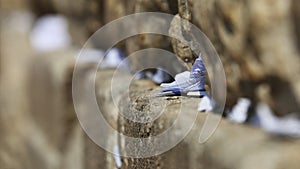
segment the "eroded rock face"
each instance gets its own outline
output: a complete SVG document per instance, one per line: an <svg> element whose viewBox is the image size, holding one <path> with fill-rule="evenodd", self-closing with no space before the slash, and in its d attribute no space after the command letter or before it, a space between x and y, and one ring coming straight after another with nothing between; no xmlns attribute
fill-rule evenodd
<svg viewBox="0 0 300 169"><path fill-rule="evenodd" d="M258 2L249 0L199 0L195 1L159 0L152 1L146 0L132 0L124 2L119 0L106 1L102 0L100 1L90 0L74 4L67 0L61 1L53 0L46 3L50 5L43 5L47 2L41 1L33 3L42 6L53 7L54 11L71 16L69 20L84 20L87 26L88 31L87 35L92 33L102 25L108 22L125 15L140 12L164 12L173 14L177 14L186 19L191 19L192 23L196 24L210 39L221 57L226 72L228 89L227 88L228 98L227 105L230 107L235 104L238 97L248 97L258 101L270 102L254 93L259 93L258 87L263 84L273 89L278 88L282 82L288 84L287 88L292 91L285 97L295 98L295 102L299 104L300 97L299 50L300 38L299 13L300 9L299 1L295 0L289 0L285 1L277 0L263 0ZM173 42L168 38L152 35L140 35L129 39L119 46L126 50L128 54L141 49L152 47L156 47L175 52L182 59L189 58L185 55L191 56L189 49L180 50L184 45L183 43ZM270 105L283 105L278 107L290 106L287 101L283 102L272 99ZM279 110L274 106L272 107L278 115L288 113L288 110ZM279 95L272 92L266 92L271 99ZM140 63L137 59L132 61L133 68ZM300 111L297 106L293 106L293 110ZM271 83L269 79L274 79L274 75L277 79ZM189 5L184 5L186 1ZM153 26L150 24L145 26Z"/></svg>
<svg viewBox="0 0 300 169"><path fill-rule="evenodd" d="M291 12L295 5L292 5L293 1L275 1L265 0L257 2L255 1L236 1L232 0L218 1L211 1L202 0L194 2L193 18L193 22L198 25L211 40L217 49L222 59L226 74L228 89L228 104L229 106L235 103L237 97L249 97L254 100L268 102L276 113L276 114L281 115L293 112L299 112L300 95L299 90L300 85L299 80L300 65L299 54L297 47L297 32L294 27L299 24L294 19L298 16ZM269 91L264 93L265 96L260 96L258 88L262 85L266 85ZM278 99L280 98L288 98L286 99ZM293 104L290 103L293 99Z"/></svg>
<svg viewBox="0 0 300 169"><path fill-rule="evenodd" d="M118 131L127 136L137 138L147 138L150 140L142 143L152 146L158 146L162 147L176 139L173 135L174 133L170 132L166 132L171 126L174 127L178 135L182 134L181 127L182 123L175 123L180 113L188 114L192 108L196 109L198 98L162 97L153 97L153 93L155 93L156 86L150 81L133 81L129 91L129 96L130 100L126 99L127 96L120 100L118 107L119 107L119 113L127 115L118 115ZM122 157L122 169L138 168L145 169L159 168L162 169L166 168L170 169L181 168L190 168L188 143L182 142L171 151L170 151L150 157L144 158L140 158ZM118 144L120 151L124 152L129 151L133 152L138 155L150 151L156 152L154 147L150 150L144 147L136 148L140 145L133 144L122 137L118 137ZM157 138L157 136L161 134L165 134L168 136L163 140ZM189 108L182 111L182 104ZM187 122L190 116L186 116L184 121ZM180 163L175 162L180 160Z"/></svg>
<svg viewBox="0 0 300 169"><path fill-rule="evenodd" d="M245 125L241 125L235 124L225 119L220 120L219 127L208 141L203 144L199 143L199 135L208 115L218 116L218 115L203 113L197 113L197 117L193 126L187 137L172 149L162 154L147 158L138 158L122 157L122 164L120 168L125 169L133 168L166 169L175 169L179 168L196 169L208 168L219 169L229 168L252 169L262 167L268 169L273 169L286 168L297 169L299 158L297 154L300 144L299 140L281 139L272 137L261 130L261 129ZM120 100L118 105L119 113L127 113L133 115L125 117L119 114L117 122L119 132L130 137L143 138L150 138L149 144L159 144L154 137L172 127L175 127L175 132L170 133L168 140L164 140L162 144L171 142L180 132L181 134L183 128L192 116L187 114L195 110L200 99L199 98L179 97L166 97L154 98L150 97L155 91L156 87L151 81L139 80L132 82L129 92L130 100L126 99L128 95L118 93ZM118 137L118 146L121 153L127 148L137 153L144 152L142 148L138 149L125 139ZM146 123L140 123L129 120L130 116L136 120L146 119L157 113L151 106L159 108L163 107L161 116L156 120ZM102 97L110 101L110 96L105 94L111 89L109 85L103 85L99 82L97 85L102 92L97 93L98 97ZM109 82L114 70L110 71L102 71L98 72L100 76L99 81L108 78ZM186 123L174 123L178 119L178 112L188 116L184 117ZM105 154L94 154L93 152L98 151L95 147L90 153L99 157L105 156ZM125 78L118 78L118 83L127 80L127 76L121 76ZM96 160L92 163L104 161L97 159L91 155L89 159ZM107 113L110 111L109 107L105 107ZM100 166L93 166L95 169L102 168ZM121 84L117 90L124 88Z"/></svg>
<svg viewBox="0 0 300 169"><path fill-rule="evenodd" d="M191 17L192 23L196 24L210 39L220 55L226 73L227 81L227 105L229 108L234 105L239 97L248 97L255 102L261 101L266 102L270 105L277 115L282 115L294 112L300 112L299 108L300 98L300 80L299 40L299 2L295 0L281 1L262 0L258 2L247 0L226 0L222 1L218 0L201 0L197 1L189 1L191 10ZM163 49L172 50L183 60L192 56L190 50L180 43L175 41L171 43L170 39L165 39L159 36L147 35L141 35L128 40L125 44L128 53L150 47L159 47ZM148 1L138 1L134 4L130 1L124 6L126 12L120 8L118 15L121 13L131 13L135 12L156 11L175 13L185 10L184 5L180 6L180 1L170 1L167 3L164 1L156 1L152 3ZM173 32L180 31L181 26L173 26ZM131 65L138 65L139 61L133 60ZM180 16L184 17L184 12ZM188 12L186 18L189 19ZM169 47L172 43L172 49Z"/></svg>

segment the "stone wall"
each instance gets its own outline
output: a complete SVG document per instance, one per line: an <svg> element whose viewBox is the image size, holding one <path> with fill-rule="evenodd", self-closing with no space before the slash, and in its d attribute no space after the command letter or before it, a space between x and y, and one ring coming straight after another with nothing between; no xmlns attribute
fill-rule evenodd
<svg viewBox="0 0 300 169"><path fill-rule="evenodd" d="M117 168L114 155L103 150L85 135L78 122L73 108L71 86L74 57L77 51L90 35L101 26L119 17L137 12L154 11L178 14L178 2L174 0L130 0L126 1L116 0L91 0L74 2L70 0L49 0L13 1L1 0L0 47L0 168L9 169L34 169L38 168L53 169L88 169ZM228 89L227 106L231 108L239 97L249 97L255 102L263 101L269 104L277 115L281 116L293 112L300 112L300 65L300 5L299 0L262 0L258 1L248 0L190 0L191 16L191 21L201 29L209 38L216 48L222 60L226 73ZM173 149L163 154L144 159L122 158L122 168L178 168L197 169L201 168L220 169L243 169L262 168L267 169L298 168L299 158L298 152L300 143L296 140L273 137L257 128L234 124L222 119L218 129L212 138L205 144L199 144L198 140L200 127L207 115L199 114L196 125L186 139L181 142ZM71 33L74 41L74 48L70 48L59 51L43 54L34 52L29 45L29 31L22 28L30 28L34 21L29 21L27 27L20 27L21 20L12 21L6 18L14 18L13 10L22 11L32 9L37 16L49 13L59 13L65 15L69 21ZM156 100L169 105L164 116L159 119L163 127L159 129L157 121L146 126L139 124L133 124L118 115L119 111L110 98L110 82L112 70L99 71L96 83L96 90L98 102L104 105L103 110L110 113L104 114L113 127L126 134L134 136L151 137L169 127L170 123L176 118L175 110L181 102L177 100ZM156 47L173 51L171 40L160 36L146 35L139 35L121 43L119 47L130 53L144 48ZM133 97L139 107L146 107L148 92L155 88L151 82L146 81L134 82ZM187 111L196 110L199 99L185 99L181 101L186 104L192 103ZM112 137L107 139L110 146L117 145L122 149L124 145L118 143L118 138ZM82 65L82 78L89 77L89 65ZM132 102L124 100L120 104L120 110L131 112L126 106ZM131 79L131 75L124 75L124 79L118 79L120 84L125 80ZM152 114L151 110L143 110L146 116ZM123 97L121 85L119 99Z"/></svg>
<svg viewBox="0 0 300 169"><path fill-rule="evenodd" d="M220 123L218 128L209 140L203 144L199 143L199 136L201 129L208 114L204 113L199 113L192 129L185 139L169 151L159 155L148 158L132 158L126 157L122 158L122 168L158 168L167 169L174 168L199 169L203 168L218 169L253 169L257 168L272 169L288 168L293 169L298 167L299 156L297 156L297 150L300 146L299 140L295 140L273 136L269 135L258 128L239 124L235 124L224 119ZM111 124L118 125L119 132L133 137L152 138L169 128L178 118L178 112L183 104L185 109L181 109L182 113L189 114L189 112L195 111L200 100L196 98L176 97L170 98L156 98L148 97L155 91L155 87L150 81L134 81L131 86L130 95L131 101L124 99L120 100L120 104L115 106L113 102L108 103L106 108L102 109L102 113L111 112L111 107L119 106L119 113L125 112L135 114L137 110L144 109L139 113L146 113L139 116L146 119L152 117L156 110L149 108L149 103L162 106L167 105L158 119L150 123L141 123L133 122L119 115L115 121L110 121ZM106 94L110 89L110 85L100 85L102 93L98 92L98 98L108 97L107 100L110 100L110 96ZM114 70L111 71L107 70L98 72L99 77L111 79ZM170 133L169 141L176 138L173 135L181 132L183 126L178 125L175 133ZM125 150L124 146L129 143L119 140L119 150ZM124 78L118 78L116 82L121 83L129 79L125 75ZM134 151L142 151L144 150L131 148ZM116 168L114 161L110 167ZM106 152L106 157L112 155ZM97 150L96 145L93 151ZM119 86L121 89L125 86ZM191 116L185 116L187 119Z"/></svg>
<svg viewBox="0 0 300 169"><path fill-rule="evenodd" d="M300 112L299 103L300 103L299 74L300 69L299 52L300 37L299 32L299 2L296 0L289 0L285 1L277 0L263 0L259 2L248 0L199 0L195 1L191 0L188 6L191 16L191 22L200 28L210 39L217 50L222 60L224 66L227 79L227 106L230 108L234 105L239 97L249 97L254 103L263 101L269 104L277 115L284 115L293 112ZM120 17L137 12L164 12L172 14L176 14L180 11L178 7L182 10L181 1L171 0L157 0L153 1L143 0L132 0L124 2L120 0L104 1L85 1L77 4L77 6L67 0L61 1L46 1L53 6L54 11L68 16L72 24L73 36L76 37L82 33L81 40L76 41L81 43L85 41L84 35L88 36L99 28L100 26ZM176 45L172 47L170 39L161 36L149 35L140 35L128 39L119 46L127 51L128 54L141 49L152 47L156 47L177 52L173 49ZM78 21L84 21L86 26L83 31L78 30ZM142 61L132 60L132 70ZM43 4L44 1L34 1L34 4Z"/></svg>

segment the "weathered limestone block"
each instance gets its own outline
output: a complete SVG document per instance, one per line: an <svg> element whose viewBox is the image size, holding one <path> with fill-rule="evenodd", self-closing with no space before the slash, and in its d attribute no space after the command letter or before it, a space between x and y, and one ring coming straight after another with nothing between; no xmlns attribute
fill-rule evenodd
<svg viewBox="0 0 300 169"><path fill-rule="evenodd" d="M83 155L82 158L82 168L96 169L105 168L109 168L107 167L106 158L106 152L92 141L85 132L82 138L83 149L82 150ZM94 77L91 70L97 65L90 63L77 63L77 72L75 73L79 73L77 76L77 80L80 84L77 85L81 85L76 88L76 89L74 87L74 90L80 90L85 91L84 89L87 87L87 83L90 79ZM81 97L86 98L85 93L81 93ZM105 82L107 81L102 81L105 83L99 83L101 86L101 84L105 85L106 83ZM112 113L110 117L113 117L114 113L110 112ZM103 87L98 87L97 90L101 89ZM84 109L82 111L86 110L86 107L83 106ZM78 121L83 120L81 119L77 119ZM98 90L94 92L98 93ZM76 104L82 104L80 103L76 102L78 103Z"/></svg>
<svg viewBox="0 0 300 169"><path fill-rule="evenodd" d="M48 139L45 133L40 128L35 121L31 112L30 105L28 88L30 88L29 81L30 74L29 67L33 54L32 50L29 43L29 31L26 27L26 24L31 24L30 21L24 25L18 22L24 19L20 14L11 13L6 15L5 19L1 21L0 37L1 51L1 62L0 94L1 105L0 118L1 128L0 163L1 168L9 168L18 169L22 168L26 169L35 168L39 168L52 169L59 168L60 162L60 153ZM21 29L15 25L20 24L24 27Z"/></svg>
<svg viewBox="0 0 300 169"><path fill-rule="evenodd" d="M82 160L84 159L82 155L82 131L79 127L73 107L71 87L72 75L74 64L74 57L77 53L73 50L68 50L46 53L35 53L31 48L29 38L29 29L32 23L29 13L6 13L1 21L0 38L0 64L0 91L1 108L0 115L0 131L1 135L0 156L0 164L1 168L22 169L34 169L38 168L51 169L57 169L61 168L66 169L82 169Z"/></svg>
<svg viewBox="0 0 300 169"><path fill-rule="evenodd" d="M96 97L99 107L100 111L111 127L117 130L118 110L116 103L120 100L123 93L127 91L123 81L130 81L132 77L126 73L122 73L121 78L115 78L114 81L116 85L116 88L114 88L114 92L119 94L114 98L112 98L112 92L111 90L113 77L116 70L110 69L105 70L100 70L97 72L96 83ZM86 135L85 136L84 142L85 146L84 157L85 155L84 164L84 168L95 169L100 169L104 168L111 169L117 169L116 161L113 154L107 151L100 147L96 144ZM91 66L96 66L93 64L91 65L80 65L80 71L78 71L82 74L78 77L82 78L81 80L81 87L85 87L90 78L94 78L94 77L91 71ZM106 137L106 146L112 148L117 145L117 136L113 135L102 133L102 137ZM84 97L84 94L81 96Z"/></svg>
<svg viewBox="0 0 300 169"><path fill-rule="evenodd" d="M282 115L293 112L300 112L299 103L300 103L299 84L299 73L300 69L299 50L296 43L297 39L297 32L293 27L299 22L295 20L295 13L292 9L297 7L293 6L291 1L277 1L263 0L258 2L254 1L238 1L230 0L220 1L216 0L212 1L201 0L194 2L193 20L211 40L220 54L226 73L228 89L228 100L227 105L230 106L236 102L237 97L248 97L254 100L267 102L278 115ZM271 89L267 93L272 99L268 101L254 93L260 93L258 90L259 86L265 84ZM288 100L280 100L279 97L287 99Z"/></svg>
<svg viewBox="0 0 300 169"><path fill-rule="evenodd" d="M197 169L201 168L222 169L253 169L257 168L274 169L286 168L293 169L297 169L300 158L296 153L300 146L300 142L297 140L285 139L272 136L264 132L259 128L235 124L223 119L220 123L218 128L209 140L203 144L199 144L199 137L201 129L208 114L199 113L195 121L195 125L185 139L172 149L160 155L142 159L140 158L122 158L122 168L165 168L172 169L178 168ZM151 94L154 88L152 83L147 81L136 81L131 84L129 95L132 101L121 99L119 106L120 113L133 113L132 116L136 120L152 117L151 115L155 114L157 110L153 106L158 107L163 105L167 105L158 119L150 123L143 123L133 122L119 115L118 126L118 130L122 133L133 137L152 138L156 135L164 131L171 125L176 118L180 104L181 103L186 106L182 113L188 113L197 109L197 105L200 100L196 98L176 97L155 98L154 100L151 100ZM110 90L110 86L106 85L106 87L100 89L104 92L97 94L102 97L110 97L103 91ZM120 151L124 150L125 143L119 138L119 144ZM111 72L102 72L102 77L110 78ZM173 133L171 133L169 140L175 139ZM184 126L178 126L178 132ZM133 151L141 151L136 149L132 148ZM122 82L121 77L118 82ZM107 73L107 77L103 75ZM136 110L144 110L141 112Z"/></svg>
<svg viewBox="0 0 300 169"><path fill-rule="evenodd" d="M136 51L148 48L158 48L170 51L172 50L170 39L171 38L160 35L143 34L141 35L137 35L126 40L126 42L125 42L127 54L130 54ZM172 11L177 10L174 6L173 4L178 2L174 0L169 1L163 0L157 0L153 1L145 0L137 0L133 7L126 5L127 10L127 14L137 13L144 12L159 12L172 13ZM139 65L144 65L143 62L153 62L168 63L168 61L160 60L157 58L149 56L144 57L148 59L147 60L143 59L130 59L131 65L131 70L134 72L138 70ZM167 26L167 23L164 23L162 19L152 17L154 18L149 18L149 22L147 22L147 25L143 25L143 27L148 28L154 27L153 22L160 23L160 25L156 25L157 29L164 29L158 27L163 27ZM128 4L131 5L130 1Z"/></svg>
<svg viewBox="0 0 300 169"><path fill-rule="evenodd" d="M72 72L73 70L76 52L70 51L61 51L59 52L55 52L48 54L39 54L33 59L31 63L29 91L31 112L32 112L34 118L45 133L47 133L49 141L58 147L63 148L68 135L74 126L74 124L77 124L76 116L73 108L71 87L72 83ZM55 124L55 127L52 125Z"/></svg>
<svg viewBox="0 0 300 169"><path fill-rule="evenodd" d="M154 103L150 103L149 96L144 96L136 92L138 85L132 86L134 91L129 94L129 98L133 101L128 103L129 100L123 98L120 104L120 113L126 114L128 113L132 113L132 120L140 120L144 121L148 118L152 116L150 105ZM148 138L152 136L160 133L159 123L141 123L135 122L125 118L126 117L119 116L118 125L118 130L123 134L130 137L141 138ZM157 156L147 158L122 158L123 164L121 169L138 168L161 168L161 157ZM125 151L125 146L128 144L122 138L118 138L119 142L120 151ZM133 147L129 149L137 153L144 150L138 150ZM139 86L146 85L143 84ZM130 106L133 105L133 107Z"/></svg>
<svg viewBox="0 0 300 169"><path fill-rule="evenodd" d="M129 107L128 100L123 98L124 94L126 95L127 89L125 84L124 86L124 81L132 80L130 79L133 77L125 74L121 76L115 77L114 82L118 85L114 88L116 95L114 102L111 97L111 80L115 70L100 70L97 74L96 90L99 107L104 116L110 125L117 130L121 133L134 137L151 137L162 132L171 125L176 118L177 114L180 109L180 101L177 97L169 100L163 98L158 98L150 101L149 94L146 94L145 91L149 92L154 87L155 87L153 83L146 81L137 81L131 84L129 90L130 96L132 99L134 107ZM174 169L179 167L182 168L188 168L189 152L186 148L188 143L180 143L177 149L157 156L141 159L143 158L122 158L122 168L163 168ZM88 141L86 155L90 158L87 158L86 167L95 168L101 168L100 166L104 164L108 168L116 168L116 163L112 154L106 152L90 141ZM166 108L167 113L152 123L143 124L132 122L124 118L118 113L129 113L134 109L145 110L145 114L131 114L138 119L143 118L149 118L151 115L151 111L157 110L155 113L160 110L157 106L158 105L164 106L167 102L168 106ZM108 146L118 146L121 152L124 149L121 138L113 137L107 138ZM195 110L197 106L197 102L188 103L189 99L185 99L185 104L191 104ZM183 163L174 163L179 160ZM119 103L119 105L115 105L115 103ZM152 103L149 105L149 101ZM124 111L130 111L128 112L122 112ZM133 151L139 151L133 149ZM172 139L171 135L169 138Z"/></svg>
<svg viewBox="0 0 300 169"><path fill-rule="evenodd" d="M178 0L178 14L176 15L175 16L170 25L169 34L173 37L178 37L176 38L171 38L171 42L172 44L173 50L177 57L181 59L182 63L190 70L193 64L197 57L193 55L191 48L192 47L188 45L195 39L193 39L193 35L190 34L191 27L190 23L192 18L192 5L193 5L192 1L180 0ZM184 20L179 20L181 18ZM180 39L178 38L182 39L184 40L178 40Z"/></svg>
<svg viewBox="0 0 300 169"><path fill-rule="evenodd" d="M132 84L129 95L130 100L122 99L119 105L120 112L129 116L124 117L119 115L118 128L119 132L126 135L126 136L138 138L149 138L149 144L158 144L162 145L165 144L173 139L177 139L172 135L175 133L169 133L168 137L169 141L165 140L161 143L155 142L154 138L172 126L172 125L178 116L178 113L185 113L193 108L196 110L198 99L182 99L183 104L187 104L190 109L186 110L181 107L180 100L178 97L170 98L159 98L151 96L151 92L153 89L153 84L146 81L137 81ZM134 168L166 168L170 169L181 168L188 168L190 155L187 147L188 147L187 143L180 143L177 148L163 154L145 158L130 158L126 157L122 158L123 164L121 169ZM127 142L123 138L119 138L119 143L120 151L126 151L124 146L129 146ZM147 150L136 149L136 146L129 149L138 154ZM143 123L138 121L146 121L152 118L154 121ZM160 114L160 110L162 114L155 119L155 117ZM177 135L181 132L178 128ZM180 163L176 163L176 161L180 161ZM133 119L126 119L130 117Z"/></svg>
<svg viewBox="0 0 300 169"><path fill-rule="evenodd" d="M24 138L19 135L20 129L24 123L24 119L28 114L28 107L25 97L26 99L25 87L27 74L24 72L27 62L25 62L27 57L31 55L31 51L28 47L27 39L26 38L27 34L18 31L11 25L9 25L9 19L16 19L9 15L1 15L0 34L0 71L0 96L1 104L0 115L1 125L0 130L1 134L0 157L0 167L7 168L17 169L22 167L27 168L33 167L32 166L27 155L27 148L25 147ZM20 46L16 51L14 45ZM13 123L15 127L11 127ZM20 62L16 61L20 59Z"/></svg>
<svg viewBox="0 0 300 169"><path fill-rule="evenodd" d="M189 41L185 40L186 41L181 41L175 38L172 38L171 41L174 52L178 58L180 58L183 64L190 70L196 58L195 55L194 57L192 51L189 45ZM188 31L184 29L183 23L180 22L180 18L179 14L177 14L172 21L170 26L169 33L172 36L180 37L182 39L186 39L184 35L182 35Z"/></svg>
<svg viewBox="0 0 300 169"><path fill-rule="evenodd" d="M213 168L248 169L263 168L265 169L298 168L299 157L295 154L300 145L300 141L279 138L273 137L256 128L243 125L238 125L230 123L226 120L222 120L219 127L216 131L214 135L203 145L204 149L203 157L203 165L208 166L205 168ZM200 115L200 117L203 118L203 115Z"/></svg>
<svg viewBox="0 0 300 169"><path fill-rule="evenodd" d="M78 122L74 109L72 99L72 77L75 60L76 51L66 49L66 50L51 52L46 54L42 53L36 54L30 61L29 79L28 96L31 115L32 120L38 129L38 131L33 131L32 138L37 140L38 136L34 136L34 132L40 133L46 141L44 144L49 144L52 149L42 149L42 147L34 147L34 151L38 153L32 157L32 160L39 159L40 153L43 153L50 156L52 151L56 152L55 156L50 157L55 159L57 163L57 168L72 169L83 169L86 158L83 153L85 148L83 132Z"/></svg>

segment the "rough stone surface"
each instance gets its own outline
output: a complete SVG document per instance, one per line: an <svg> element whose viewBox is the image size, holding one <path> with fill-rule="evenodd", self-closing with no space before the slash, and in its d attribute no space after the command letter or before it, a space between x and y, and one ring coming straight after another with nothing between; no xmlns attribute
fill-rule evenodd
<svg viewBox="0 0 300 169"><path fill-rule="evenodd" d="M29 42L29 32L34 20L28 20L26 25L18 26L25 20L14 20L15 16L25 15L23 11L33 9L37 17L52 12L67 16L75 47L81 46L91 34L101 26L119 17L137 12L155 11L177 14L197 25L210 39L220 55L227 77L227 106L231 108L239 97L250 97L254 103L262 101L268 103L278 116L282 116L292 112L300 112L300 4L300 0L195 0L191 1L163 0L131 0L127 1L115 0L81 0L74 2L70 0L1 0L0 53L0 168L9 169L84 169L117 169L113 154L107 152L98 146L84 134L78 123L72 106L71 82L75 51L71 49L49 53L35 53L31 48ZM182 142L168 152L147 159L122 158L122 168L160 168L175 169L179 168L196 169L206 168L215 169L248 169L261 168L268 169L299 169L299 140L294 140L271 136L257 128L235 124L222 120L216 133L204 145L198 142L200 129L207 115L199 114L194 128ZM139 117L144 118L154 113L149 94L155 87L148 81L135 81L131 87L132 102L122 99L124 95L123 80L132 78L129 74L118 80L119 88L116 102L120 105L115 105L110 97L110 81L113 70L102 70L97 77L96 84L97 101L103 105L102 110L111 126L124 133L132 136L152 138L167 129L175 118L179 103L191 102L188 111L196 110L199 99L157 99L155 104L166 104L165 114L156 121L147 124L133 123L118 116L118 106L122 106L122 111L131 112L135 109L143 110ZM173 51L184 61L185 55L180 56L179 44L166 37L154 35L139 35L117 45L129 54L144 48L154 47ZM107 137L107 146L118 145L121 149L125 147L116 136ZM83 77L89 77L89 65L83 65ZM174 31L184 31L179 23L174 23ZM185 13L187 1L191 17ZM133 65L139 65L140 61L132 60Z"/></svg>
<svg viewBox="0 0 300 169"><path fill-rule="evenodd" d="M264 132L259 128L236 124L230 122L224 119L221 120L218 128L211 138L203 144L199 143L199 135L207 115L203 113L199 113L197 117L193 128L185 139L172 149L160 155L149 158L140 159L138 158L122 158L122 168L184 168L197 169L201 168L224 169L251 169L260 168L273 169L286 168L297 169L299 158L296 154L300 146L300 142L296 140L277 137L272 136ZM160 103L160 105L167 105L166 109L163 110L163 114L154 122L144 124L133 122L120 116L118 120L118 130L124 134L134 137L152 137L168 128L176 118L180 104L186 105L187 109L181 109L186 113L189 111L195 111L200 100L196 98L183 98L179 97L161 98L151 101L151 96L155 88L151 82L143 81L137 81L132 84L130 92L131 102L125 99L121 99L119 104L120 112L127 111L134 114L141 113L136 118L146 118L156 113L156 109L151 109L148 103L150 102L154 105ZM125 144L119 139L119 145L121 149ZM137 112L137 110L143 109L143 112ZM120 81L128 79L119 78ZM182 126L178 126L179 132ZM132 151L140 151L133 148ZM110 72L101 72L105 74Z"/></svg>
<svg viewBox="0 0 300 169"><path fill-rule="evenodd" d="M147 12L151 11L162 12L177 14L186 19L190 20L200 28L209 38L219 53L225 69L227 80L227 106L230 108L234 105L239 97L248 97L255 102L262 101L268 103L277 115L284 115L292 112L300 112L299 107L300 100L299 69L299 46L300 42L299 23L299 1L295 0L289 0L285 1L277 0L263 0L258 2L249 0L200 0L194 1L158 0L154 1L142 0L132 0L124 2L119 0L107 1L90 1L84 2L85 5L60 5L69 3L65 0L64 3L53 1L55 10L79 19L84 18L88 18L90 24L89 33L98 26L125 15L137 12ZM140 35L130 38L120 45L122 48L126 49L128 54L144 48L156 47L173 51L183 60L193 60L190 50L184 46L184 42L179 42L173 39L171 44L170 38L154 35ZM132 70L142 61L137 60L132 60ZM180 31L180 23L170 27ZM276 99L280 96L284 96L289 99L284 100ZM266 89L263 97L260 88ZM283 83L285 90L277 90L282 88ZM89 11L83 15L81 11ZM183 25L183 30L187 29ZM151 24L146 26L151 27Z"/></svg>
<svg viewBox="0 0 300 169"><path fill-rule="evenodd" d="M26 24L32 24L29 19L25 25L21 19L29 13L12 13L2 16L0 32L0 64L1 73L0 84L0 102L1 106L0 113L0 132L1 136L0 155L0 167L6 169L34 169L38 168L51 169L67 168L82 169L83 157L81 152L83 148L82 137L83 139L82 131L79 127L73 107L71 92L71 86L72 74L74 63L74 50L70 49L48 53L35 53L29 43L29 30ZM18 24L23 25L18 27Z"/></svg>
<svg viewBox="0 0 300 169"><path fill-rule="evenodd" d="M294 25L298 25L300 21L293 18L297 18L297 14L291 12L297 2L289 1L277 1L263 0L258 2L254 1L242 1L228 0L222 1L214 0L212 1L200 0L194 2L193 18L193 22L202 29L205 34L209 37L217 49L223 63L226 73L228 89L227 91L228 95L227 105L230 106L235 103L238 97L248 97L255 101L263 101L268 103L278 115L282 115L293 112L299 112L299 73L300 69L299 50L296 43L297 39L297 29L294 29ZM261 97L258 90L260 85L266 85L269 89L265 94L269 96ZM281 100L278 98L284 98L287 100ZM272 99L266 100L267 97Z"/></svg>

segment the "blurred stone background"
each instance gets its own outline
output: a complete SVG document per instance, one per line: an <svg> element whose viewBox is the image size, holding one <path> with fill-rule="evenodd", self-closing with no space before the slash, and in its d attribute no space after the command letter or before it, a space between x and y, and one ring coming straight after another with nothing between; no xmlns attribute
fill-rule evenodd
<svg viewBox="0 0 300 169"><path fill-rule="evenodd" d="M75 1L67 0L1 0L0 7L0 115L0 169L87 169L117 168L112 154L106 152L94 144L83 132L77 120L72 101L72 73L76 56L84 43L95 31L105 24L120 17L137 12L153 11L178 14L178 0L79 0ZM294 0L189 0L192 16L191 21L205 33L218 51L224 66L227 79L227 100L226 104L229 111L237 102L240 97L250 98L253 104L264 103L268 105L276 116L281 117L291 114L300 115L300 0ZM266 169L295 168L299 167L299 139L273 137L255 127L234 124L224 120L221 125L215 137L206 145L198 145L197 139L192 134L176 148L161 156L154 158L155 164L151 164L151 159L143 161L133 160L129 162L132 166L123 165L122 168L160 168L197 168L234 168L238 169L262 168ZM173 51L171 39L155 35L140 35L128 39L116 46L128 54L144 48L155 47ZM67 30L68 36L58 34L52 35L47 31L37 32L35 30L40 17L50 16L48 22L61 23L61 27L52 29L62 31ZM115 120L117 112L106 98L108 87L99 82L98 88L100 101L107 101L107 109L113 112L108 117ZM89 73L89 64L82 64L83 79ZM38 36L49 36L46 42L34 39ZM53 30L44 26L40 23L41 28ZM140 61L133 61L133 67ZM198 124L202 124L204 119L200 119ZM59 19L51 17L59 15Z"/></svg>

